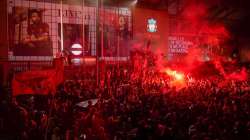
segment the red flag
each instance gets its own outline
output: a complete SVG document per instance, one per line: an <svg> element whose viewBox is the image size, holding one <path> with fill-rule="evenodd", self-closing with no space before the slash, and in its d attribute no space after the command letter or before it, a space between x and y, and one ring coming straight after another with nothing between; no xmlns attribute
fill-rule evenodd
<svg viewBox="0 0 250 140"><path fill-rule="evenodd" d="M62 81L63 83L63 64L58 62L55 62L55 67L54 69L46 70L40 70L30 71L19 73L15 75L12 81L12 86L13 96L15 96L23 94L43 94L45 95L51 93L55 93L57 85L58 86Z"/></svg>
<svg viewBox="0 0 250 140"><path fill-rule="evenodd" d="M53 87L54 85L50 79L55 75L55 71L53 70L47 70L43 71L29 71L16 74L12 82L13 96L15 96L21 94L48 94L48 92L50 92L54 91Z"/></svg>

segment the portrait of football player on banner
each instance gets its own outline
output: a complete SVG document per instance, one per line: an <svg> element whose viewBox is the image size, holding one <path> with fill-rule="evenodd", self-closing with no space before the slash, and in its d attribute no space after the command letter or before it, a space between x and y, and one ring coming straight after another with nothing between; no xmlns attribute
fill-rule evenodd
<svg viewBox="0 0 250 140"><path fill-rule="evenodd" d="M13 55L16 56L52 56L52 42L49 33L49 29L50 29L48 24L43 22L42 19L42 11L37 9L28 9L26 13L27 17L25 21L20 22L16 22L15 29L15 35L18 39L15 43L13 51ZM15 17L19 17L21 15L25 17L24 15L26 14L22 13L14 13Z"/></svg>

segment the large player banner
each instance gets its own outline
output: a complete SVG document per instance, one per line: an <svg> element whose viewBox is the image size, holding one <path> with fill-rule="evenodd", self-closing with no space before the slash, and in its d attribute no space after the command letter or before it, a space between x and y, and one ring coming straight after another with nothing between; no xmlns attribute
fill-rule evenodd
<svg viewBox="0 0 250 140"><path fill-rule="evenodd" d="M31 9L24 7L13 7L11 17L12 28L9 29L13 32L10 33L12 33L14 38L13 39L14 43L10 49L13 51L13 55L16 56L51 56L53 55L52 50L52 41L50 35L50 27L48 23L44 22L42 17L43 11L42 9Z"/></svg>
<svg viewBox="0 0 250 140"><path fill-rule="evenodd" d="M83 55L87 56L96 54L95 50L96 40L96 8L79 5L62 4L62 12L61 9L61 4L50 1L42 0L37 1L23 0L8 0L9 42L9 60L41 60L54 57L61 53L61 51L65 49L64 53L70 52L71 47L74 43L81 44L83 47L84 51ZM61 21L63 24L63 38L61 36ZM63 40L63 44L61 41Z"/></svg>
<svg viewBox="0 0 250 140"><path fill-rule="evenodd" d="M100 38L101 52L101 56L106 57L128 57L129 55L130 46L129 43L131 38L132 24L131 12L126 8L105 8L100 10Z"/></svg>

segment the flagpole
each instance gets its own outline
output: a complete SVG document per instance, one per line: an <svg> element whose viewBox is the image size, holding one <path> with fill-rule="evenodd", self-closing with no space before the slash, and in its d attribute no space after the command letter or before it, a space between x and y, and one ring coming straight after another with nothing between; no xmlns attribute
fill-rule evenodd
<svg viewBox="0 0 250 140"><path fill-rule="evenodd" d="M60 26L61 25L60 27L61 31L60 29L61 33L60 31L61 37L61 41L60 39L61 43L61 54L63 52L64 48L64 41L63 28L63 0L61 0L60 9L60 24L61 22Z"/></svg>
<svg viewBox="0 0 250 140"><path fill-rule="evenodd" d="M119 19L120 21L119 17L120 19L119 9L119 5L118 1L116 1L117 3L117 10L118 14L117 12L118 18L115 20L117 20L116 23L117 21L116 26L118 28L117 31L118 35L117 42L117 54L118 66L118 70L120 65L120 59L119 61L120 56L119 58L120 54L120 26Z"/></svg>
<svg viewBox="0 0 250 140"><path fill-rule="evenodd" d="M82 0L82 47L83 45L82 49L82 53L83 51L82 55L85 56L85 44L86 46L85 39L85 11L84 13L85 4L84 0Z"/></svg>
<svg viewBox="0 0 250 140"><path fill-rule="evenodd" d="M105 17L103 16L102 15L101 26L101 58L103 58L104 52L103 54L104 44L104 21ZM101 7L102 12L104 12L104 9L103 2L104 1L100 0L101 2L100 1Z"/></svg>
<svg viewBox="0 0 250 140"><path fill-rule="evenodd" d="M81 72L84 71L85 65L85 58L86 60L85 53L85 48L86 46L84 45L87 45L85 41L85 11L84 13L85 4L84 0L82 0L82 57L83 57L82 61L82 65L80 70ZM84 80L85 80L85 74L83 74L82 76L81 74L81 79Z"/></svg>
<svg viewBox="0 0 250 140"><path fill-rule="evenodd" d="M99 22L100 21L99 17L100 19L99 14L100 14L99 11L99 0L95 0L97 1L96 8L96 85L99 86L99 38L100 40L99 33Z"/></svg>

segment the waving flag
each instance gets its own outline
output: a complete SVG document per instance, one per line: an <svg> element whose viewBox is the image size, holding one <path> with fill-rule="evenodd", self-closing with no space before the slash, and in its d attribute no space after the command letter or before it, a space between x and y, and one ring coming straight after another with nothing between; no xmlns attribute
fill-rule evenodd
<svg viewBox="0 0 250 140"><path fill-rule="evenodd" d="M61 60L55 60L55 66L53 69L45 70L38 70L30 71L19 73L15 75L12 81L12 86L13 96L15 96L23 94L43 94L45 95L51 93L55 93L57 85L59 85L62 81L63 83L63 66Z"/></svg>

